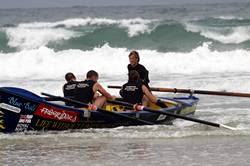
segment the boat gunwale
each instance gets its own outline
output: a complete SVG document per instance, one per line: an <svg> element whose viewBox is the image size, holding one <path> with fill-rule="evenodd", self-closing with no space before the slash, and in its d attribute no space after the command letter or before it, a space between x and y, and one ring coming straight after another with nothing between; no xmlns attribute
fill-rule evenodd
<svg viewBox="0 0 250 166"><path fill-rule="evenodd" d="M84 111L88 111L86 109L74 108L69 106L57 104L58 103L54 103L47 101L43 98L34 93L27 90L21 88L11 87L1 87L0 90L0 92L8 93L8 94L16 96L26 100L31 100L32 102L36 102L37 104L41 104L41 103L45 104L62 109L75 112L84 113ZM159 109L159 110L167 112L171 112L180 110L184 108L185 107L190 107L197 103L199 99L193 96L188 96L190 97L183 97L179 99L187 99L187 100L191 99L195 100L188 103L179 101L178 98L168 98L162 97L162 99L165 99L173 101L181 104L180 106L179 104L177 105L172 107L164 108ZM137 112L133 110L124 110L126 111L121 111L116 113L123 114L132 114L136 113L145 114L152 114L151 112L143 111L139 111ZM31 96L28 96L22 95L17 92L16 93L8 89L8 88L12 88L14 89L21 90L25 93L29 93ZM96 110L94 111L90 111L93 113L100 113L100 112ZM31 97L33 94L34 98Z"/></svg>

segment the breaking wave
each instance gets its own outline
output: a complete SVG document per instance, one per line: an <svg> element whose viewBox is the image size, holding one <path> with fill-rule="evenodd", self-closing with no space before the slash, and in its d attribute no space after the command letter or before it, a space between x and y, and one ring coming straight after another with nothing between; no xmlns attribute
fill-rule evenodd
<svg viewBox="0 0 250 166"><path fill-rule="evenodd" d="M116 19L102 18L75 18L54 22L39 22L21 23L17 25L13 25L3 26L0 31L0 48L4 53L14 49L19 50L36 49L42 46L44 46L58 50L77 49L86 50L90 50L108 43L112 47L122 47L130 49L137 49L156 50L160 52L189 52L205 42L212 42L213 49L229 50L241 48L249 49L250 35L250 20L246 19L221 16L221 17L203 19L199 20L192 20L185 22L181 22L170 20L163 20L136 18L115 20Z"/></svg>
<svg viewBox="0 0 250 166"><path fill-rule="evenodd" d="M97 47L92 50L84 51L76 49L72 49L60 51L55 51L52 49L45 47L40 47L39 49L25 50L13 53L0 53L0 77L7 78L20 78L24 77L41 78L56 78L61 77L68 71L72 71L78 73L84 73L90 69L94 69L98 71L102 71L104 75L110 75L110 76L126 74L126 66L128 62L127 56L130 50L123 48L116 48L110 47L107 43L101 47ZM139 50L143 64L151 71L151 75L169 75L170 73L191 75L205 73L224 73L231 72L250 73L249 63L250 65L250 51L245 50L223 51L225 52L212 51L209 47L209 43L204 43L204 44L187 53L169 52L165 53L149 50Z"/></svg>
<svg viewBox="0 0 250 166"><path fill-rule="evenodd" d="M187 31L199 33L201 35L209 39L214 39L212 40L218 41L225 44L239 44L250 40L250 20L242 20L244 21L238 20L232 20L228 18L227 19L223 18L224 20L221 24L221 19L214 19L209 23L207 19L206 22L206 26L202 25L202 21L198 22L195 23L197 24L187 24L186 27Z"/></svg>

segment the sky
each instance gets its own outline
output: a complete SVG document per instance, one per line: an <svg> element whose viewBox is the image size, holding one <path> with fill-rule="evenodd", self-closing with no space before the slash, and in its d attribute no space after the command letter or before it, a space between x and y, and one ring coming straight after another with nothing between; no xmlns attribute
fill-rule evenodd
<svg viewBox="0 0 250 166"><path fill-rule="evenodd" d="M117 6L122 6L127 5L131 6L136 5L156 5L171 4L175 4L200 3L222 3L243 2L250 2L250 0L0 0L0 8L31 8L38 7L36 8L53 7L64 7L79 6L108 6L112 5Z"/></svg>

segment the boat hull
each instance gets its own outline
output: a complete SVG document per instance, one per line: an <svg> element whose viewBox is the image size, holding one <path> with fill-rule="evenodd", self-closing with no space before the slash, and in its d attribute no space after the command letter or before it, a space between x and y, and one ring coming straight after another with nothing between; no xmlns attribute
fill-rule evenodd
<svg viewBox="0 0 250 166"><path fill-rule="evenodd" d="M128 126L143 125L143 123L116 115L97 111L90 111L82 109L78 109L47 101L39 96L23 89L7 87L9 88L0 88L0 132L21 132L29 130L64 130L75 129L98 128L109 128L121 126ZM119 114L137 118L156 124L169 124L175 119L164 115L160 115L156 113L151 113L143 111L136 112L125 108L121 106L109 104L103 108L109 111L114 111ZM191 95L190 97L167 99L169 107L165 109L160 109L163 111L174 113L186 116L194 113L199 99ZM156 106L152 106L153 108L157 108Z"/></svg>

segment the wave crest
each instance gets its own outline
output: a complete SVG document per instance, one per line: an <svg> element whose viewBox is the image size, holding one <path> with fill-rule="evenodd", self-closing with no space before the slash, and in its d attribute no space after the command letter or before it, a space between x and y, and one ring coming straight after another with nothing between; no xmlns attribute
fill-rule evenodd
<svg viewBox="0 0 250 166"><path fill-rule="evenodd" d="M230 18L210 18L182 23L177 21L167 20L142 19L142 18L123 19L93 18L87 17L89 18L76 18L53 22L40 22L22 23L16 26L2 28L3 33L6 33L7 39L2 39L1 45L5 46L2 50L10 50L6 46L13 48L17 48L18 50L35 49L44 46L61 50L74 48L86 50L89 50L104 44L109 42L112 47L125 47L131 49L150 49L164 52L169 51L183 51L188 52L202 43L207 42L213 42L214 49L221 48L224 50L230 50L240 48L249 48L250 34L250 20L246 19ZM6 38L4 35L0 36L2 38Z"/></svg>
<svg viewBox="0 0 250 166"><path fill-rule="evenodd" d="M154 20L149 20L140 18L128 19L116 20L104 18L91 18L80 18L68 19L63 21L53 22L44 22L22 23L15 27L5 28L9 40L8 44L10 47L14 47L22 50L25 49L32 49L37 48L41 46L45 46L49 44L49 42L58 42L79 36L83 36L86 34L73 29L77 27L92 26L90 29L92 29L90 32L96 28L95 26L112 25L115 25L121 28L126 29L129 37L133 37L144 33L148 33L154 28L149 26Z"/></svg>
<svg viewBox="0 0 250 166"><path fill-rule="evenodd" d="M119 75L126 75L127 71L126 67L128 63L127 55L130 53L126 48L113 48L106 44L106 45L87 51L72 49L57 52L52 49L45 47L40 47L39 49L25 50L14 53L0 53L0 77L5 78L21 78L26 77L51 79L63 77L66 72L71 71L80 74L84 73L91 69L102 71L102 75L114 76ZM237 72L241 73L250 72L249 63L250 65L250 51L244 50L225 51L225 52L212 51L209 47L209 43L204 43L203 45L198 47L192 51L187 53L174 53L176 52L161 53L156 51L146 50L139 50L143 64L149 69L151 76L156 75L182 74L193 75L205 73L216 73Z"/></svg>

